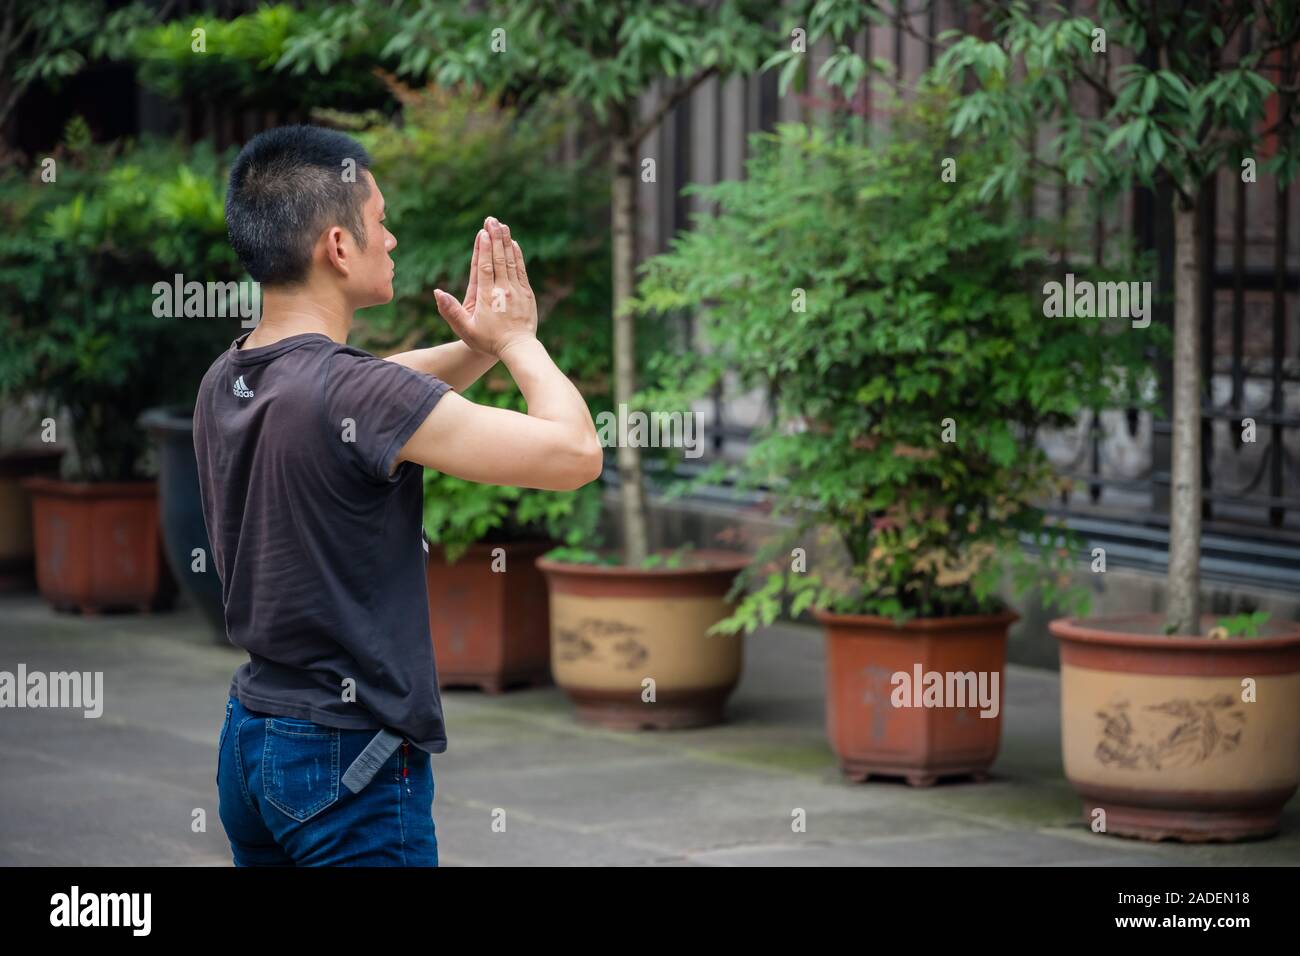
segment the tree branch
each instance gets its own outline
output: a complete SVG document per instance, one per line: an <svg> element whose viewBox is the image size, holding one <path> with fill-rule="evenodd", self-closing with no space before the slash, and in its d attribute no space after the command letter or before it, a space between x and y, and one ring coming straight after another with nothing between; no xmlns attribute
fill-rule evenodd
<svg viewBox="0 0 1300 956"><path fill-rule="evenodd" d="M1115 105L1116 100L1116 95L1108 86L1094 77L1084 69L1080 68L1077 75L1081 78L1099 94L1107 107Z"/></svg>
<svg viewBox="0 0 1300 956"><path fill-rule="evenodd" d="M707 80L719 73L718 67L713 66L696 74L690 81L662 99L658 106L647 120L633 130L628 141L635 147L651 132L656 129L669 112Z"/></svg>

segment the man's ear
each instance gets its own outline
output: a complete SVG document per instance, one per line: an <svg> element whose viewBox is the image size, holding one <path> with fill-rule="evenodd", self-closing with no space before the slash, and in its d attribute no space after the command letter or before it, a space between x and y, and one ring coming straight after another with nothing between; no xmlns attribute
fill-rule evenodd
<svg viewBox="0 0 1300 956"><path fill-rule="evenodd" d="M341 275L345 277L350 274L350 257L349 250L350 236L344 229L338 226L334 226L327 230L322 237L325 260Z"/></svg>

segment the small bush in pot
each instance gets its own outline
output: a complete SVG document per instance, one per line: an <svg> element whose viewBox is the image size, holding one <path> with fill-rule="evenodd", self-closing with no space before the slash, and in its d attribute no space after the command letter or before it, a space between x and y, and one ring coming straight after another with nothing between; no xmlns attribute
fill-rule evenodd
<svg viewBox="0 0 1300 956"><path fill-rule="evenodd" d="M767 489L776 517L789 520L789 532L769 540L742 579L750 591L718 630L747 631L811 607L827 629L829 734L844 768L851 776L901 775L920 785L946 775L986 772L998 749L1005 638L1013 617L997 594L1005 573L1020 586L1039 585L1048 599L1078 601L1083 595L1067 586L1074 544L1039 507L1057 483L1034 432L1069 423L1081 409L1140 387L1140 349L1125 325L1044 317L1041 293L1045 256L1020 211L982 198L963 175L946 182L945 159L960 171L977 167L1000 148L996 143L950 143L940 125L942 102L934 93L895 117L889 139L863 143L861 137L792 125L753 139L747 178L699 190L718 210L647 265L637 307L650 312L694 311L701 342L697 352L660 361L660 379L675 384L676 401L702 396L723 382L768 393L771 414L740 466L714 465L706 480L728 470L740 485ZM843 561L808 563L795 548L815 528L830 533L845 554Z"/></svg>
<svg viewBox="0 0 1300 956"><path fill-rule="evenodd" d="M591 156L561 163L564 105L554 100L537 103L523 116L487 93L410 88L390 78L386 82L402 109L401 123L373 125L359 132L391 197L386 211L400 242L393 303L361 314L353 341L379 355L452 339L432 300L434 287L460 288L468 272L468 242L488 214L505 217L528 252L530 275L539 297L539 337L595 406L608 394L610 336L607 324L591 320L609 311L608 244L598 223L606 196L592 186ZM601 488L596 483L570 493L472 483L428 469L425 474L425 532L431 544L428 571L430 624L443 686L473 685L494 692L511 685L550 681L547 591L534 560L557 542L574 544L588 539L598 518ZM473 401L526 411L524 399L504 368L498 365L466 392Z"/></svg>
<svg viewBox="0 0 1300 956"><path fill-rule="evenodd" d="M65 465L66 482L40 478L32 482L39 587L52 604L92 611L115 606L147 608L167 600L169 580L159 558L156 484L144 476L147 436L137 422L145 408L190 399L212 354L239 333L239 318L172 317L156 307L156 283L172 285L175 274L200 282L237 280L240 273L225 238L221 175L217 157L201 146L189 151L164 142L126 143L108 147L91 144L85 124L74 120L56 157L57 179L43 183L38 174L8 173L0 183L0 218L3 222L0 290L0 393L33 395L51 418L69 425L76 461ZM68 438L55 431L56 447L66 447Z"/></svg>
<svg viewBox="0 0 1300 956"><path fill-rule="evenodd" d="M1062 746L1066 777L1083 799L1082 816L1095 832L1152 839L1229 840L1270 835L1280 830L1282 810L1300 785L1300 622L1271 619L1256 635L1213 639L1213 618L1203 614L1200 570L1207 407L1213 405L1212 340L1201 341L1214 313L1213 257L1201 254L1214 240L1215 177L1228 168L1275 207L1300 170L1300 104L1287 71L1278 72L1274 51L1291 49L1297 31L1293 5L1243 5L1224 18L1195 4L1149 5L1105 2L1081 14L1035 17L1015 9L985 35L962 37L938 57L932 76L963 93L953 101L949 121L952 134L997 137L1020 148L973 172L988 188L1011 194L1069 186L1104 204L1147 186L1165 213L1154 217L1157 240L1168 242L1169 256L1160 277L1171 290L1169 317L1175 343L1166 390L1170 413L1168 473L1168 558L1161 606L1090 619L1062 617L1049 626L1061 644ZM1117 70L1097 71L1096 38L1104 31L1114 48L1130 51L1134 62ZM1023 161L1047 129L1054 132L1049 163ZM1085 81L1098 109L1081 114L1077 97Z"/></svg>

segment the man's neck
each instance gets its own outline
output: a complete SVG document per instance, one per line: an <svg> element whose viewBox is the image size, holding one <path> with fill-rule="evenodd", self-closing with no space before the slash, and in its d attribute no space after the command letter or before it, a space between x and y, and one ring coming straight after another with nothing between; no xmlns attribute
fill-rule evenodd
<svg viewBox="0 0 1300 956"><path fill-rule="evenodd" d="M322 334L341 344L345 343L352 324L353 312L345 303L334 296L309 290L296 289L292 291L270 290L264 288L262 292L261 319L242 345L245 349L267 346L291 336L309 333Z"/></svg>

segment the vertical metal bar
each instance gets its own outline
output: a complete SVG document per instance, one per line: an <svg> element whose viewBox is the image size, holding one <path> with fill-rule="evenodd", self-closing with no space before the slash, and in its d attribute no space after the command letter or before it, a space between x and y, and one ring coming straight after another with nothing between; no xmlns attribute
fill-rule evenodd
<svg viewBox="0 0 1300 956"><path fill-rule="evenodd" d="M673 198L673 235L688 228L690 213L690 200L683 195L683 189L691 180L691 156L692 96L685 96L675 108L675 116ZM684 315L684 334L687 343L694 343L696 333L694 312L688 309Z"/></svg>
<svg viewBox="0 0 1300 956"><path fill-rule="evenodd" d="M894 41L895 93L901 96L901 90L903 79L903 37L902 20L903 0L895 0L893 21L894 29Z"/></svg>
<svg viewBox="0 0 1300 956"><path fill-rule="evenodd" d="M1232 351L1231 365L1232 379L1231 406L1240 415L1233 427L1234 445L1239 447L1241 443L1240 413L1244 410L1244 295L1246 262L1245 258L1247 193L1245 180L1238 174L1235 178L1235 193L1233 239ZM1252 39L1250 23L1243 26L1239 58L1244 57L1250 52Z"/></svg>
<svg viewBox="0 0 1300 956"><path fill-rule="evenodd" d="M1216 298L1218 177L1212 172L1201 185L1202 199L1199 211L1201 218L1200 230L1201 250L1200 289L1202 320L1201 336L1202 340L1201 397L1202 485L1204 493L1202 500L1202 514L1205 519L1213 518L1213 506L1210 493L1213 489L1213 385L1215 342L1214 308Z"/></svg>
<svg viewBox="0 0 1300 956"><path fill-rule="evenodd" d="M1270 494L1275 498L1282 497L1285 462L1284 426L1276 420L1285 413L1283 398L1283 372L1285 348L1286 301L1286 257L1289 227L1288 207L1290 190L1289 186L1282 188L1275 229L1272 348L1272 391L1270 408L1275 419L1270 428ZM1285 508L1272 506L1269 510L1269 524L1279 528L1284 522Z"/></svg>
<svg viewBox="0 0 1300 956"><path fill-rule="evenodd" d="M1290 185L1282 187L1275 220L1274 253L1272 380L1271 410L1274 420L1270 428L1270 493L1275 498L1282 497L1286 452L1283 440L1285 427L1277 420L1284 414L1283 379L1286 321L1286 279ZM1293 47L1288 46L1283 49L1280 83L1289 85L1293 80ZM1275 527L1281 527L1285 517L1285 508L1276 506L1269 509L1269 523ZM1278 144L1290 141L1291 123L1284 121L1277 137ZM1286 115L1289 103L1279 101L1279 112Z"/></svg>
<svg viewBox="0 0 1300 956"><path fill-rule="evenodd" d="M1244 409L1244 285L1246 266L1245 258L1247 193L1245 181L1238 175L1236 179L1233 235L1232 346L1231 366L1232 374L1232 408L1239 413ZM1236 444L1240 444L1241 431L1239 426L1234 431Z"/></svg>
<svg viewBox="0 0 1300 956"><path fill-rule="evenodd" d="M715 89L714 158L714 183L722 182L725 176L723 129L724 131L723 114L725 104L724 79L718 78L713 81ZM712 442L715 453L721 454L725 443L724 434L726 423L723 384L720 382L714 386L711 397L714 411L714 431ZM718 209L716 203L712 212L717 213ZM695 344L692 340L690 347L694 350Z"/></svg>
<svg viewBox="0 0 1300 956"><path fill-rule="evenodd" d="M929 42L925 44L926 58L926 68L928 69L934 66L936 55L936 49L934 42L937 32L937 13L935 8L937 0L929 0L926 11L927 15L927 23L926 34Z"/></svg>

